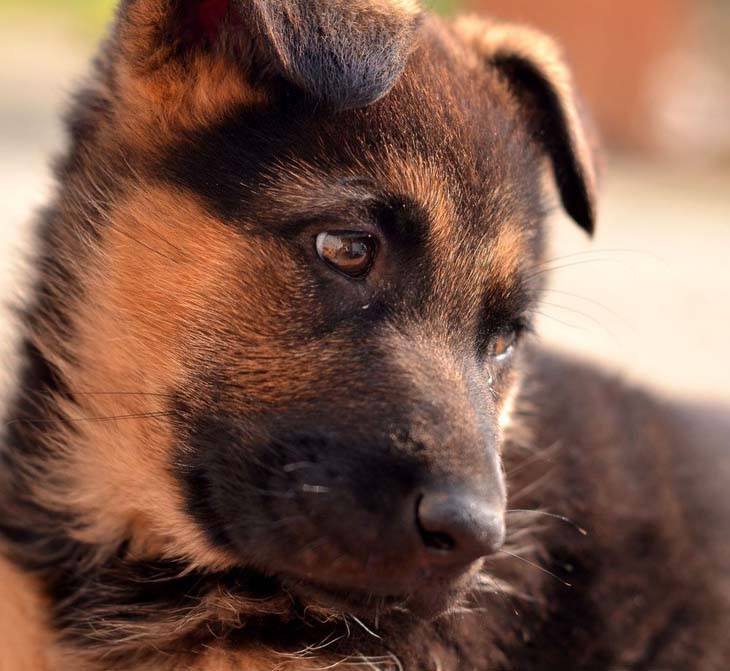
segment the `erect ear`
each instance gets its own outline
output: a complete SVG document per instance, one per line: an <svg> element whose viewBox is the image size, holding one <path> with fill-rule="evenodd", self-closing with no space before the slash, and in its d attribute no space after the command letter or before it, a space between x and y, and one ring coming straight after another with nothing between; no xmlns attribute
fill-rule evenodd
<svg viewBox="0 0 730 671"><path fill-rule="evenodd" d="M589 233L593 233L596 215L596 179L595 153L588 134L586 121L580 112L570 72L553 40L539 31L518 25L491 23L482 19L467 17L456 21L455 28L476 50L488 65L497 69L506 79L511 90L519 102L529 128L550 159L563 204L569 215Z"/></svg>
<svg viewBox="0 0 730 671"><path fill-rule="evenodd" d="M129 107L168 126L182 122L183 126L211 120L209 116L246 101L265 99L279 82L297 88L329 108L340 109L368 105L388 92L404 67L413 45L420 14L418 0L121 0L111 46L111 72L116 98L129 103Z"/></svg>

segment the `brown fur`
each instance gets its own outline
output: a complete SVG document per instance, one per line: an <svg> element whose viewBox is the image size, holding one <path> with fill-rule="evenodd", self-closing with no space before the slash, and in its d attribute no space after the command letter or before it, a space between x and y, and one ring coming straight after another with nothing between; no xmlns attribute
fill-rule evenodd
<svg viewBox="0 0 730 671"><path fill-rule="evenodd" d="M30 671L48 671L47 653L52 644L52 636L46 622L47 604L43 603L39 588L31 577L23 573L5 559L0 559L0 582L3 586L3 604L0 608L0 671L13 671L17 669L26 669Z"/></svg>
<svg viewBox="0 0 730 671"><path fill-rule="evenodd" d="M489 359L494 336L531 318L541 287L543 172L548 159L567 210L588 231L595 220L595 161L567 71L552 41L531 30L470 19L450 25L422 15L413 1L244 3L125 0L91 82L78 99L71 119L72 149L59 168L60 193L41 226L38 285L25 321L25 371L13 399L0 479L0 579L11 586L0 608L0 662L14 671L178 671L312 671L325 668L532 670L565 669L566 649L576 669L721 669L730 656L723 632L727 617L723 553L705 535L689 533L687 510L708 514L693 484L712 457L687 473L692 435L675 410L601 374L520 342L513 366ZM448 580L415 571L405 536L389 524L399 510L377 508L404 484L393 474L472 483L504 508L503 470L510 490L506 550ZM312 258L312 233L354 225L385 240L366 281L350 282ZM314 588L324 580L335 592L325 598ZM708 430L702 444L724 440Z"/></svg>

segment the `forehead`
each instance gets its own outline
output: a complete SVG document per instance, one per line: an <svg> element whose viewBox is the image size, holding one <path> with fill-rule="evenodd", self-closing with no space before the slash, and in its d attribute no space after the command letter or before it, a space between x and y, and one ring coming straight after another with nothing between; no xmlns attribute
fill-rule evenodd
<svg viewBox="0 0 730 671"><path fill-rule="evenodd" d="M155 174L195 191L219 217L243 224L275 225L282 218L315 215L361 199L366 193L379 198L401 198L423 210L428 225L453 225L480 235L507 219L527 221L540 217L539 163L507 85L442 23L427 19L420 42L402 76L388 95L370 107L332 114L290 94L253 108L243 108L223 122L188 135L171 147L162 166L156 166ZM261 215L270 212L271 222Z"/></svg>

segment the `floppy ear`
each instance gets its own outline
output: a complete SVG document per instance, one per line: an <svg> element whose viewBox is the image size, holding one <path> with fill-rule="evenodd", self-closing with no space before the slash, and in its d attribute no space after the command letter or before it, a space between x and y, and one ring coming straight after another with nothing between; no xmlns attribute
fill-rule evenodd
<svg viewBox="0 0 730 671"><path fill-rule="evenodd" d="M283 81L331 108L338 109L368 105L387 93L401 72L412 48L420 13L417 0L121 0L111 44L111 68L115 97L140 115L164 124L191 126L238 104L263 100Z"/></svg>
<svg viewBox="0 0 730 671"><path fill-rule="evenodd" d="M505 77L512 92L519 102L529 128L550 159L563 204L569 215L590 234L594 230L596 214L596 177L595 154L589 138L586 120L581 116L570 72L553 40L538 31L522 26L507 24L493 24L485 20L468 17L457 21L455 27L462 36L477 49L478 54L490 66L495 68Z"/></svg>
<svg viewBox="0 0 730 671"><path fill-rule="evenodd" d="M284 76L317 98L339 109L365 106L380 98L391 88L402 71L414 43L414 34L420 14L418 0L255 0L252 4L256 21L261 30L262 44Z"/></svg>

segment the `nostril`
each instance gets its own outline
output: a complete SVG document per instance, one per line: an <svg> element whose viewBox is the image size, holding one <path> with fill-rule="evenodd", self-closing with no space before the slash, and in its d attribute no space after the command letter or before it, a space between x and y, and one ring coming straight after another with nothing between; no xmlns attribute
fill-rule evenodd
<svg viewBox="0 0 730 671"><path fill-rule="evenodd" d="M450 563L469 563L481 557L494 553L501 545L504 539L504 517L491 506L477 497L454 492L437 492L423 494L416 504L416 524L424 546L432 558L440 557Z"/></svg>
<svg viewBox="0 0 730 671"><path fill-rule="evenodd" d="M423 542L427 548L443 552L450 552L455 548L456 544L455 540L447 533L442 531L433 531L424 527L421 520L420 508L423 497L420 497L416 506L416 524Z"/></svg>
<svg viewBox="0 0 730 671"><path fill-rule="evenodd" d="M430 548L441 551L448 552L454 549L456 545L455 541L448 534L442 533L431 533L421 529L421 534L425 545Z"/></svg>

